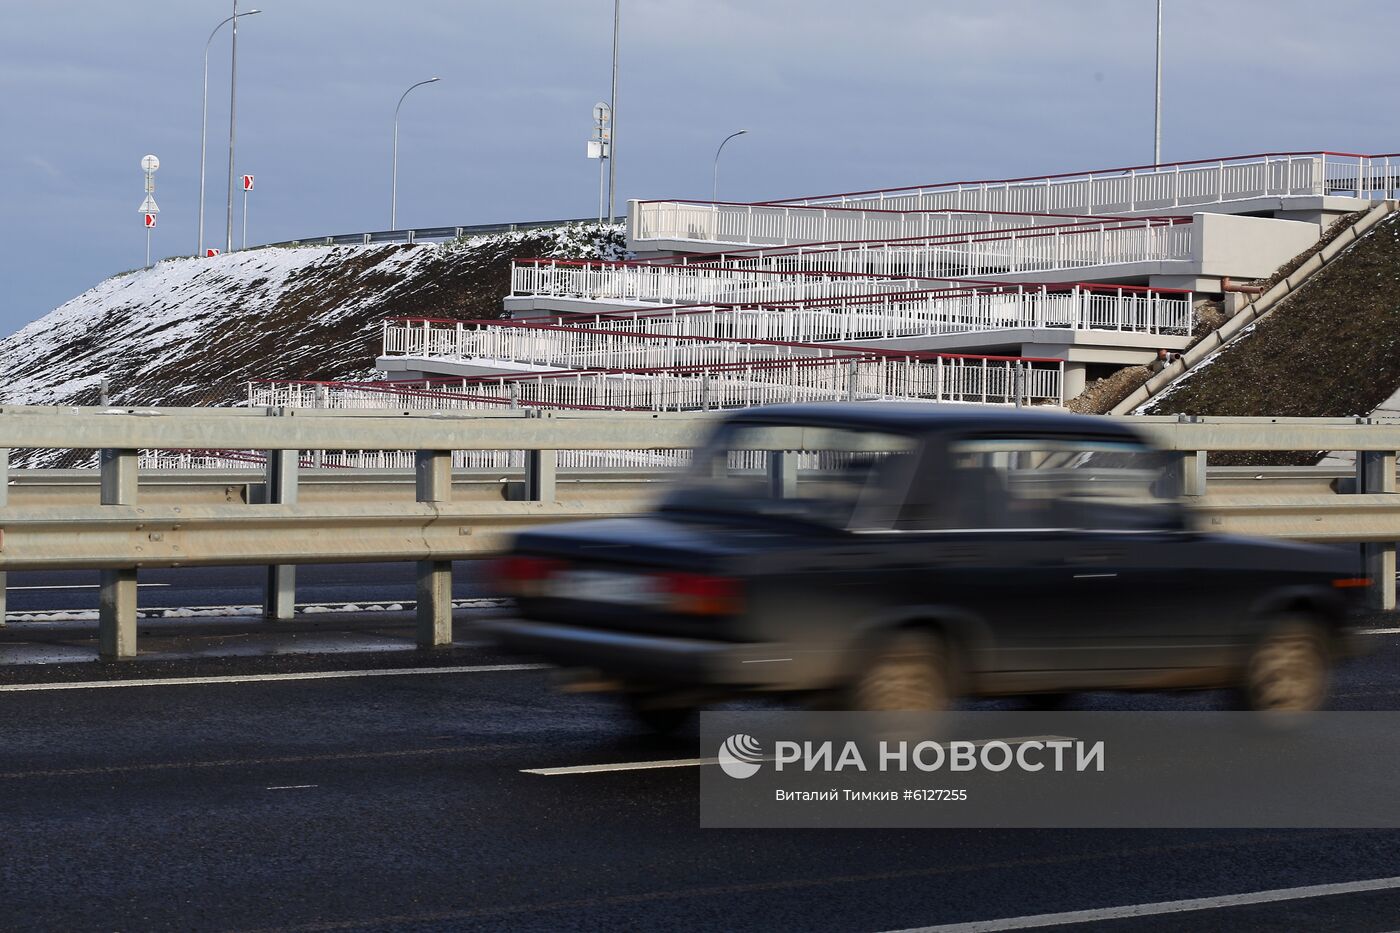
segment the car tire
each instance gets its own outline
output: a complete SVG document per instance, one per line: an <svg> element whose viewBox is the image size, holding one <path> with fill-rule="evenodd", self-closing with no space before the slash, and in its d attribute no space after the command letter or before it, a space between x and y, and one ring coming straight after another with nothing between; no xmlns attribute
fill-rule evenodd
<svg viewBox="0 0 1400 933"><path fill-rule="evenodd" d="M947 709L951 701L951 681L948 654L944 640L933 634L916 631L900 631L883 638L871 653L865 666L849 686L847 709L868 711L941 711Z"/></svg>
<svg viewBox="0 0 1400 933"><path fill-rule="evenodd" d="M1319 708L1326 700L1331 671L1331 663L1325 630L1312 619L1289 616L1272 623L1251 649L1239 689L1241 703L1246 709L1264 712L1310 712Z"/></svg>
<svg viewBox="0 0 1400 933"><path fill-rule="evenodd" d="M657 691L635 691L626 693L626 703L633 718L649 732L661 736L670 735L683 729L693 720L697 712L697 707L673 698L668 693Z"/></svg>

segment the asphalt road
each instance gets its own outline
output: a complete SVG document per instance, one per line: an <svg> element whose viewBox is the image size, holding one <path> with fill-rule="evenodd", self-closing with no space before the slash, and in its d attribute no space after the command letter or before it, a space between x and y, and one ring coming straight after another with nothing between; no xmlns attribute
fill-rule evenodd
<svg viewBox="0 0 1400 933"><path fill-rule="evenodd" d="M630 722L603 697L555 693L549 672L535 669L479 670L479 666L515 663L478 647L462 647L428 661L412 652L335 662L341 668L433 663L455 666L436 673L0 692L0 928L7 930L522 930L673 929L878 931L1240 894L1400 876L1400 831L724 831L698 829L696 768L673 768L543 776L526 769L689 758L700 754L693 736L663 741L637 738ZM1115 930L1382 930L1400 928L1400 887L1103 921L1091 928ZM1344 672L1336 689L1340 708L1394 709L1400 697L1400 639L1376 634L1380 651ZM201 660L180 666L119 666L120 675L245 674L270 669L260 659ZM113 667L94 664L70 668L0 670L0 681L110 677ZM1134 708L1208 704L1212 699L1148 695L1127 702ZM323 669L326 660L303 655L299 669ZM1123 702L1097 694L1085 699L1090 706Z"/></svg>

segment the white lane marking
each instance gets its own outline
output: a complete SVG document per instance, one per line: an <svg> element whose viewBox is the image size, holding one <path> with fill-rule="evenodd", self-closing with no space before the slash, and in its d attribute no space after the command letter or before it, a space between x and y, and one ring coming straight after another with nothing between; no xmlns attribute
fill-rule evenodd
<svg viewBox="0 0 1400 933"><path fill-rule="evenodd" d="M1374 635L1391 634L1400 634L1400 628L1394 627L1389 628L1380 628L1362 629L1356 630L1358 634Z"/></svg>
<svg viewBox="0 0 1400 933"><path fill-rule="evenodd" d="M10 591L26 590L69 590L98 588L100 584L68 584L66 585L18 585L8 587ZM137 587L171 587L172 583L138 583Z"/></svg>
<svg viewBox="0 0 1400 933"><path fill-rule="evenodd" d="M764 663L791 662L793 658L773 658L769 659L759 659L745 660L741 662L745 664Z"/></svg>
<svg viewBox="0 0 1400 933"><path fill-rule="evenodd" d="M1116 573L1083 573L1081 574L1075 574L1073 579L1094 579L1115 578L1119 575Z"/></svg>
<svg viewBox="0 0 1400 933"><path fill-rule="evenodd" d="M581 774L602 772L642 770L672 768L691 767L719 763L717 758L685 759L616 763L533 769L522 769L521 773L550 776Z"/></svg>
<svg viewBox="0 0 1400 933"><path fill-rule="evenodd" d="M898 933L985 933L1087 923L1116 919L1191 912L1257 904L1359 893L1400 888L1400 876L1362 881L1304 886L1238 894L1058 913L1033 915L995 920L949 924L907 929Z"/></svg>
<svg viewBox="0 0 1400 933"><path fill-rule="evenodd" d="M704 766L718 763L718 758L701 758L629 762L530 769L521 769L521 773L549 776L571 775L623 771L629 771ZM1036 736L980 740L972 741L973 745L979 747L995 741L1004 742L1009 745L1018 745L1034 741L1074 741L1073 737L1046 735ZM761 759L772 762L772 756Z"/></svg>
<svg viewBox="0 0 1400 933"><path fill-rule="evenodd" d="M306 789L318 787L320 785L314 784L306 784L302 785L294 785L272 786L264 788L269 791L300 789Z"/></svg>
<svg viewBox="0 0 1400 933"><path fill-rule="evenodd" d="M201 677L136 679L64 683L60 682L0 685L0 692L41 692L46 691L158 686L221 684L316 680L374 677L526 671L545 669L549 665L537 664L501 664L496 665L312 672L299 672L250 675L224 675Z"/></svg>

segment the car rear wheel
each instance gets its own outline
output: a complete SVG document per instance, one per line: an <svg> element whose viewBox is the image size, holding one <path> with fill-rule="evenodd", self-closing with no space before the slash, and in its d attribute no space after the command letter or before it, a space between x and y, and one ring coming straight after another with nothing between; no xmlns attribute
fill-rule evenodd
<svg viewBox="0 0 1400 933"><path fill-rule="evenodd" d="M933 634L914 631L902 631L886 637L873 652L865 668L855 679L849 689L849 708L857 710L882 711L914 710L919 711L940 711L949 707L951 696L948 655L944 641Z"/></svg>
<svg viewBox="0 0 1400 933"><path fill-rule="evenodd" d="M1245 706L1252 710L1271 712L1307 712L1319 708L1326 699L1331 667L1324 630L1317 624L1307 619L1290 617L1280 620L1269 628L1251 651L1241 689Z"/></svg>

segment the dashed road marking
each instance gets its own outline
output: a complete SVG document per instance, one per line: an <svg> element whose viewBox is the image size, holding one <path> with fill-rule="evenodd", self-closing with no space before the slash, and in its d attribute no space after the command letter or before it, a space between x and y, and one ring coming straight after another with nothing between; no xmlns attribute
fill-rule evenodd
<svg viewBox="0 0 1400 933"><path fill-rule="evenodd" d="M520 773L549 776L583 774L603 772L629 771L689 767L718 763L718 758L694 758L684 759L614 763L533 769L522 769Z"/></svg>
<svg viewBox="0 0 1400 933"><path fill-rule="evenodd" d="M264 788L269 791L291 790L298 789L308 789L320 786L316 784L305 784L301 785L293 785L271 786Z"/></svg>
<svg viewBox="0 0 1400 933"><path fill-rule="evenodd" d="M336 671L300 672L247 675L221 675L202 677L179 677L76 682L53 682L33 684L14 684L0 685L0 692L38 692L70 690L189 685L230 684L287 681L299 681L443 674L461 674L542 670L548 665L538 664L500 664L493 665Z"/></svg>
<svg viewBox="0 0 1400 933"><path fill-rule="evenodd" d="M28 590L61 590L94 589L98 588L100 584L64 584L60 585L18 585L8 587L10 591ZM137 584L139 588L162 587L171 587L172 583L147 582Z"/></svg>
<svg viewBox="0 0 1400 933"><path fill-rule="evenodd" d="M1400 887L1400 876L1361 881L1303 886L1239 894L1027 916L994 920L948 924L907 929L899 933L993 933L997 931L1018 930L1099 922L1109 920L1191 912L1304 899L1388 890Z"/></svg>

